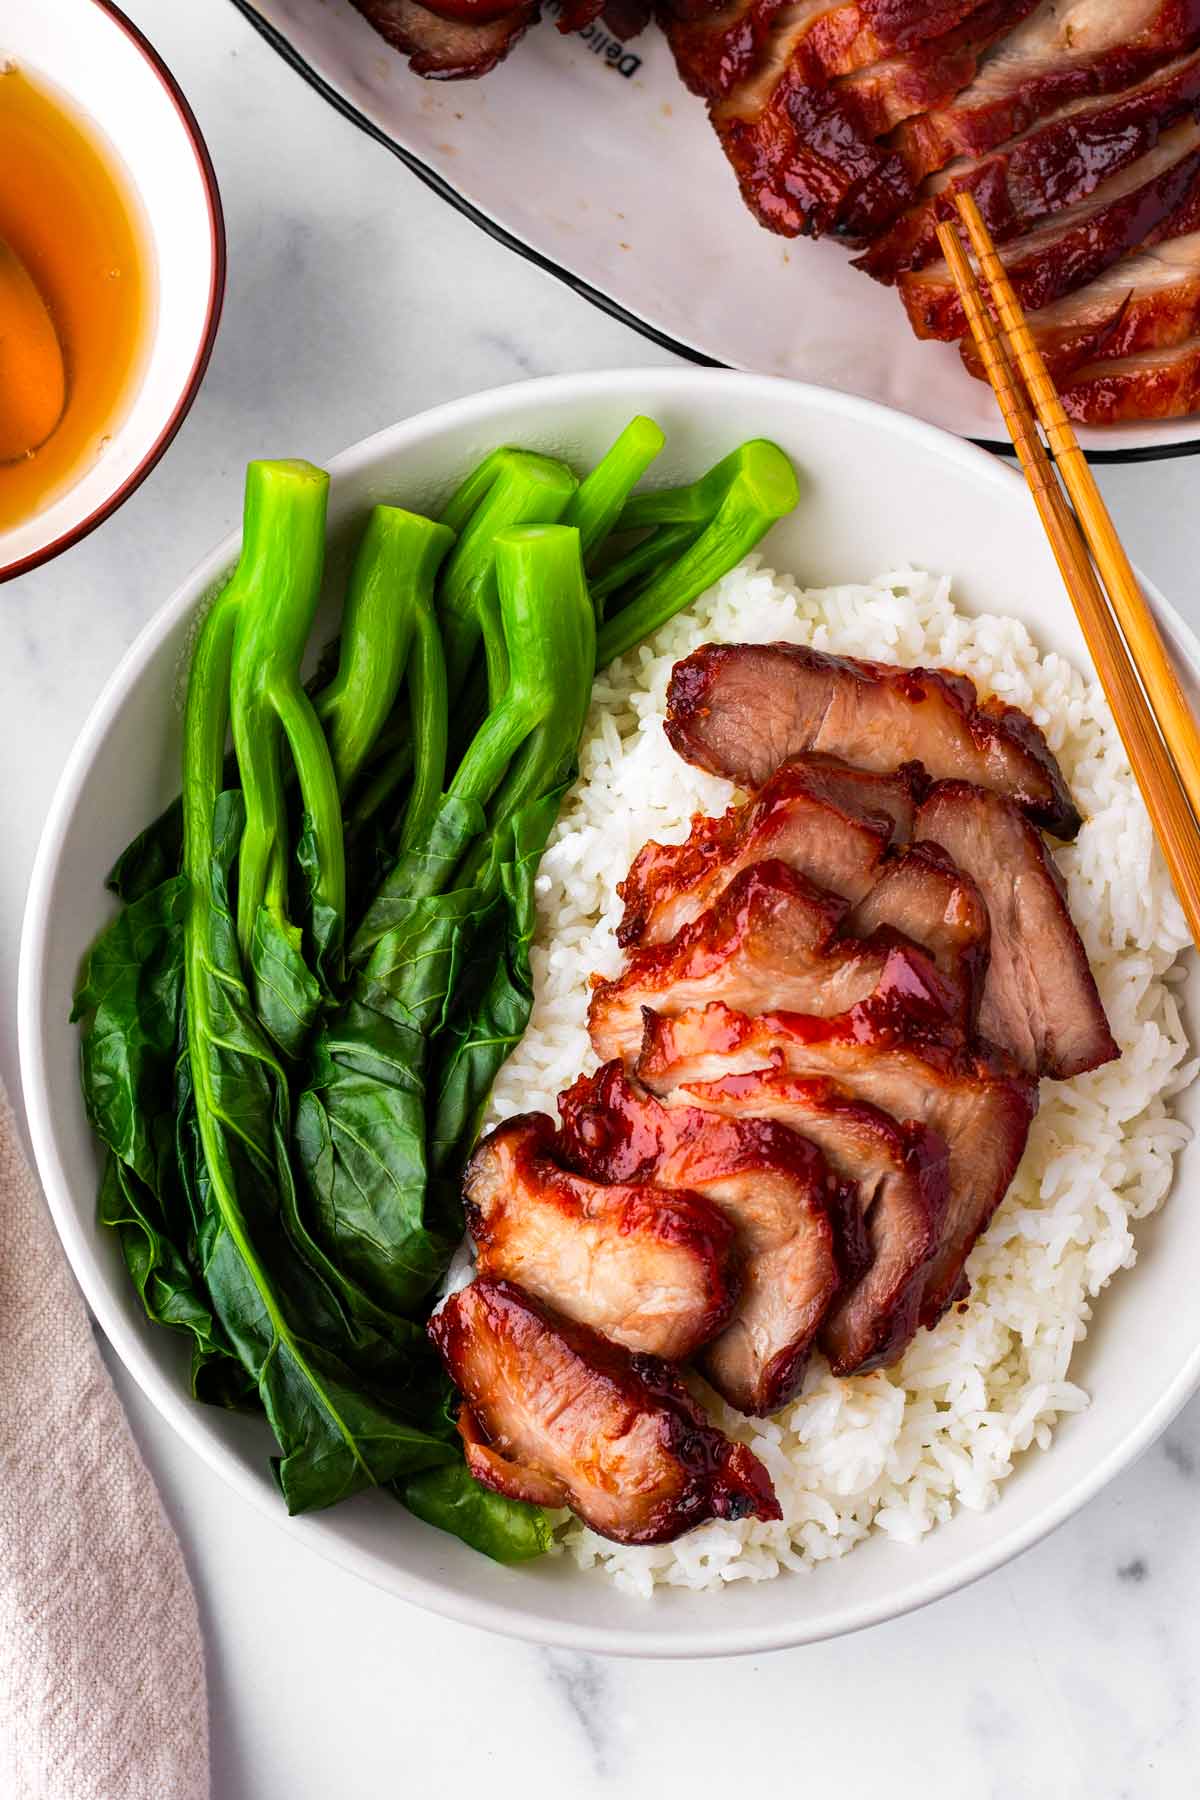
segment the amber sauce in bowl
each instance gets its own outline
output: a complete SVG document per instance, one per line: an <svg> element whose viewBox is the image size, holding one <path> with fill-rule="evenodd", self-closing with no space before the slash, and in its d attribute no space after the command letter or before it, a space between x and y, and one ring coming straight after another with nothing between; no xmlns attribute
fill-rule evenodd
<svg viewBox="0 0 1200 1800"><path fill-rule="evenodd" d="M154 321L155 291L152 257L138 197L116 153L99 131L40 75L15 64L0 65L0 234L26 265L46 304L61 341L66 373L66 402L57 427L39 448L18 461L0 463L0 531L31 518L71 486L102 456L111 432L127 412L144 370Z"/></svg>

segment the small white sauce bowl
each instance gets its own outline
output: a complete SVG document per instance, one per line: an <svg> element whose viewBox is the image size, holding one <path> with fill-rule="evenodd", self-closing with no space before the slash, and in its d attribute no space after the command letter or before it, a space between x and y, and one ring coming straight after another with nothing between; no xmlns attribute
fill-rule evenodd
<svg viewBox="0 0 1200 1800"><path fill-rule="evenodd" d="M107 518L144 479L173 439L198 390L215 340L224 290L226 242L216 177L200 129L174 77L141 32L108 0L37 0L37 5L8 7L0 27L0 60L11 61L59 91L95 125L117 155L140 200L155 293L149 345L138 385L99 455L65 491L29 519L0 532L0 581L19 575L66 549Z"/></svg>

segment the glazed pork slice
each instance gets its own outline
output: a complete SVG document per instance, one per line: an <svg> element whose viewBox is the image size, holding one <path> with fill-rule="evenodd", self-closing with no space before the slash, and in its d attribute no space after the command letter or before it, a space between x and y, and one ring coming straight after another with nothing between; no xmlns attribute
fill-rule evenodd
<svg viewBox="0 0 1200 1800"><path fill-rule="evenodd" d="M1130 421L1184 417L1200 410L1200 334L1175 344L1146 350L1114 360L1096 360L1074 371L1060 393L1067 415L1082 424L1109 425Z"/></svg>
<svg viewBox="0 0 1200 1800"><path fill-rule="evenodd" d="M965 1032L974 1031L988 966L990 939L990 920L984 897L973 877L960 868L946 852L933 843L918 842L884 864L878 880L846 918L846 933L866 940L883 931L894 931L929 953L955 999L955 1014Z"/></svg>
<svg viewBox="0 0 1200 1800"><path fill-rule="evenodd" d="M566 1168L557 1154L555 1122L542 1113L512 1117L485 1137L472 1155L463 1178L467 1217L480 1272L512 1281L565 1316L590 1326L628 1349L682 1361L725 1326L733 1310L740 1283L735 1260L734 1229L721 1210L680 1183L657 1186L651 1181L604 1186Z"/></svg>
<svg viewBox="0 0 1200 1800"><path fill-rule="evenodd" d="M718 997L737 1009L751 1013L779 1007L822 1014L843 1012L877 988L895 941L890 933L868 940L836 937L847 903L818 889L778 860L751 865L732 882L710 911L682 929L669 943L635 951L621 976L594 987L587 1018L593 1046L600 1060L635 1060L642 1038L642 1010L649 1006L670 1016ZM958 994L943 991L943 1005L948 1019L958 1013ZM946 989L931 963L926 976L930 985Z"/></svg>
<svg viewBox="0 0 1200 1800"><path fill-rule="evenodd" d="M928 23L939 29L949 17L955 25L898 50L842 79L831 79L799 8L774 5L770 0L746 0L691 19L661 15L682 79L710 103L712 121L738 177L746 203L767 227L788 235L870 230L910 201L914 184L894 150L881 140L899 121L948 99L972 77L984 47L1033 6L1033 0L975 0L964 18L956 6L941 19L930 8Z"/></svg>
<svg viewBox="0 0 1200 1800"><path fill-rule="evenodd" d="M622 1066L615 1061L575 1083L559 1099L567 1157L595 1180L621 1184L646 1182L705 1195L733 1221L744 1273L742 1294L728 1327L704 1350L699 1366L728 1403L751 1415L775 1412L798 1393L815 1335L844 1278L856 1279L868 1256L854 1188L838 1180L813 1142L774 1122L749 1116L727 1118L691 1105L669 1108L631 1083Z"/></svg>
<svg viewBox="0 0 1200 1800"><path fill-rule="evenodd" d="M1089 282L1152 235L1181 235L1192 219L1188 205L1200 171L1200 122L1190 118L1166 130L1152 150L1096 188L1087 199L1044 218L1021 235L1000 245L999 255L1019 300L1025 308L1040 309ZM965 313L947 263L943 260L901 275L898 286L912 327L918 338L960 339L967 328ZM1168 223L1179 214L1178 228Z"/></svg>
<svg viewBox="0 0 1200 1800"><path fill-rule="evenodd" d="M785 236L823 236L834 228L853 193L870 192L870 214L889 218L912 201L913 181L894 151L875 141L851 95L843 95L822 77L812 80L798 60L768 74L760 72L736 86L711 107L711 119L724 152L735 173L744 202L764 228Z"/></svg>
<svg viewBox="0 0 1200 1800"><path fill-rule="evenodd" d="M937 1248L949 1198L947 1146L937 1133L914 1121L900 1123L874 1105L853 1098L829 1080L804 1078L771 1068L682 1087L671 1096L672 1104L685 1102L740 1119L748 1115L790 1127L819 1146L832 1170L852 1183L869 1250L861 1277L847 1283L824 1318L818 1339L836 1375L849 1375L892 1364L899 1358L917 1329L928 1263Z"/></svg>
<svg viewBox="0 0 1200 1800"><path fill-rule="evenodd" d="M1088 198L1102 182L1128 167L1155 146L1164 130L1195 109L1200 98L1200 53L1174 60L1137 85L1100 101L1092 99L1073 103L1049 121L982 158L959 159L926 181L916 202L879 234L855 264L877 279L890 283L903 271L918 269L940 258L937 224L955 216L954 195L964 191L973 194L995 243L1005 243L1041 217Z"/></svg>
<svg viewBox="0 0 1200 1800"><path fill-rule="evenodd" d="M848 0L842 4L821 0L734 0L725 5L694 5L685 0L666 0L659 8L660 19L688 86L710 98L741 81L755 79L765 96L784 72L796 68L811 82L826 82L914 50L960 27L978 8L982 0ZM713 80L718 61L725 61L725 78Z"/></svg>
<svg viewBox="0 0 1200 1800"><path fill-rule="evenodd" d="M504 11L487 5L454 4L452 0L443 0L442 10L434 10L411 0L350 0L355 7L393 48L408 57L412 72L432 80L477 79L493 70L540 14L537 0Z"/></svg>
<svg viewBox="0 0 1200 1800"><path fill-rule="evenodd" d="M1037 1105L1037 1082L1021 1073L1002 1052L981 1044L973 1048L937 1042L916 1030L906 1033L901 1005L888 1012L869 1001L837 1019L778 1012L753 1019L716 1003L669 1020L649 1013L637 1076L658 1095L758 1069L777 1069L800 1077L830 1080L846 1092L900 1119L924 1123L947 1143L950 1197L940 1239L929 1265L921 1306L921 1324L930 1325L968 1291L963 1272L966 1260L1014 1177Z"/></svg>
<svg viewBox="0 0 1200 1800"><path fill-rule="evenodd" d="M1199 230L1149 246L1115 264L1097 280L1028 317L1029 326L1052 375L1064 386L1071 375L1089 363L1113 361L1144 351L1171 348L1200 333L1200 234ZM964 338L960 351L968 370L979 379L986 379L971 338Z"/></svg>
<svg viewBox="0 0 1200 1800"><path fill-rule="evenodd" d="M869 770L891 770L919 761L934 779L963 778L1011 795L1034 822L1064 839L1076 835L1081 822L1058 766L1037 726L1020 711L994 700L980 704L971 680L951 671L900 667L819 652L805 646L778 643L763 645L705 645L675 665L669 685L666 734L684 760L750 787L760 787L780 764L807 751L825 752Z"/></svg>
<svg viewBox="0 0 1200 1800"><path fill-rule="evenodd" d="M833 757L810 755L795 758L776 771L748 804L732 807L719 819L695 815L690 835L683 845L645 844L618 890L626 908L616 935L623 946L660 944L705 912L741 871L758 860L779 859L823 889L852 903L861 899L876 880L882 858L890 846L908 842L917 797L923 789L923 772L911 767L888 774L856 769Z"/></svg>
<svg viewBox="0 0 1200 1800"><path fill-rule="evenodd" d="M560 1318L511 1283L482 1277L450 1298L429 1323L429 1333L464 1400L458 1422L469 1469L483 1485L510 1497L552 1507L569 1506L592 1530L621 1543L664 1543L711 1518L774 1520L782 1516L766 1469L746 1446L730 1442L709 1421L669 1366L653 1358L634 1355L579 1324Z"/></svg>
<svg viewBox="0 0 1200 1800"><path fill-rule="evenodd" d="M897 132L897 147L914 177L942 168L955 156L977 156L1011 139L1072 100L1118 92L1200 41L1200 7L1195 0L1044 0L1034 13L996 44L984 58L973 81L946 106L907 121Z"/></svg>
<svg viewBox="0 0 1200 1800"><path fill-rule="evenodd" d="M979 1029L983 1037L1005 1049L1026 1072L1063 1080L1108 1062L1119 1056L1084 948L1069 912L1062 877L1039 832L1003 797L965 782L937 783L918 812L918 829L973 877L985 899L991 922L991 952L980 1006Z"/></svg>

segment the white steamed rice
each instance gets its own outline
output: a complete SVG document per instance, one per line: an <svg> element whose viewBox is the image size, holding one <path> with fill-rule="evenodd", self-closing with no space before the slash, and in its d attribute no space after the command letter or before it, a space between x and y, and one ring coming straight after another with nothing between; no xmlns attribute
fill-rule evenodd
<svg viewBox="0 0 1200 1800"><path fill-rule="evenodd" d="M969 674L981 690L1024 708L1045 731L1088 823L1057 858L1123 1059L1068 1083L1043 1083L1041 1107L1013 1187L970 1262L971 1304L917 1338L897 1368L840 1381L815 1357L801 1397L769 1420L747 1420L702 1390L721 1427L752 1446L773 1477L783 1522L712 1522L661 1548L621 1548L569 1520L559 1543L582 1567L602 1571L629 1592L649 1595L658 1583L710 1589L737 1579L759 1580L845 1554L874 1529L909 1544L961 1507L990 1506L1020 1451L1048 1446L1058 1416L1085 1408L1089 1396L1068 1378L1073 1347L1085 1336L1093 1297L1136 1256L1131 1224L1154 1210L1168 1193L1174 1155L1189 1134L1167 1107L1194 1071L1175 1001L1187 931L1101 692L1057 655L1040 657L1024 626L1010 619L956 612L947 580L905 569L866 585L805 592L753 559L735 570L690 610L598 678L575 784L541 866L534 1017L492 1095L492 1120L537 1107L553 1115L558 1090L596 1063L585 1030L588 974L617 972L622 958L612 931L622 911L614 889L645 840L682 841L694 811L721 812L735 794L731 784L691 768L672 751L661 728L673 662L705 641L792 641L881 660L949 666Z"/></svg>

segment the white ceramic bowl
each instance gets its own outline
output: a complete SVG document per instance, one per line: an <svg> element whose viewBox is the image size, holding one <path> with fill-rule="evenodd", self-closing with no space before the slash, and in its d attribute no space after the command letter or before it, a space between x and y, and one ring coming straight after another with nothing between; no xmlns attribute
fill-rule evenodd
<svg viewBox="0 0 1200 1800"><path fill-rule="evenodd" d="M736 1585L719 1595L671 1591L641 1603L557 1560L506 1571L411 1518L384 1496L367 1496L330 1512L287 1521L267 1467L266 1427L192 1404L186 1394L183 1345L143 1318L113 1242L93 1223L98 1161L79 1100L76 1031L67 1021L80 955L112 909L101 882L114 856L177 790L180 670L197 605L238 551L230 537L183 585L139 638L109 683L73 751L51 810L30 888L20 970L19 1023L25 1098L39 1168L64 1245L101 1326L148 1397L207 1462L301 1541L398 1595L467 1622L561 1646L648 1656L726 1654L793 1645L876 1623L948 1593L1004 1562L1070 1515L1152 1441L1200 1382L1200 1334L1191 1300L1200 1259L1200 1208L1184 1203L1200 1162L1195 1144L1181 1155L1178 1196L1140 1230L1140 1262L1103 1296L1076 1367L1095 1404L1061 1423L1051 1451L1027 1455L988 1514L961 1514L911 1549L877 1539L809 1575ZM557 377L462 400L396 426L347 451L332 462L330 595L340 591L348 546L370 502L434 505L485 449L509 441L591 460L636 410L653 414L667 431L664 477L696 472L744 437L768 434L792 455L801 474L801 504L766 543L766 556L811 584L870 577L905 562L952 573L960 606L1013 613L1028 624L1041 644L1086 665L1088 659L1023 484L1007 465L949 435L864 401L769 378L682 370ZM1200 644L1170 609L1153 597L1191 695L1200 693ZM1195 1088L1179 1104L1195 1123Z"/></svg>
<svg viewBox="0 0 1200 1800"><path fill-rule="evenodd" d="M6 6L0 19L0 60L10 59L58 89L109 140L140 200L152 261L156 298L150 345L138 386L113 428L104 452L68 489L35 516L0 534L0 580L11 578L58 554L100 523L140 484L170 444L197 393L215 340L224 288L225 238L217 181L199 127L176 81L148 41L109 0L36 0L36 4Z"/></svg>

